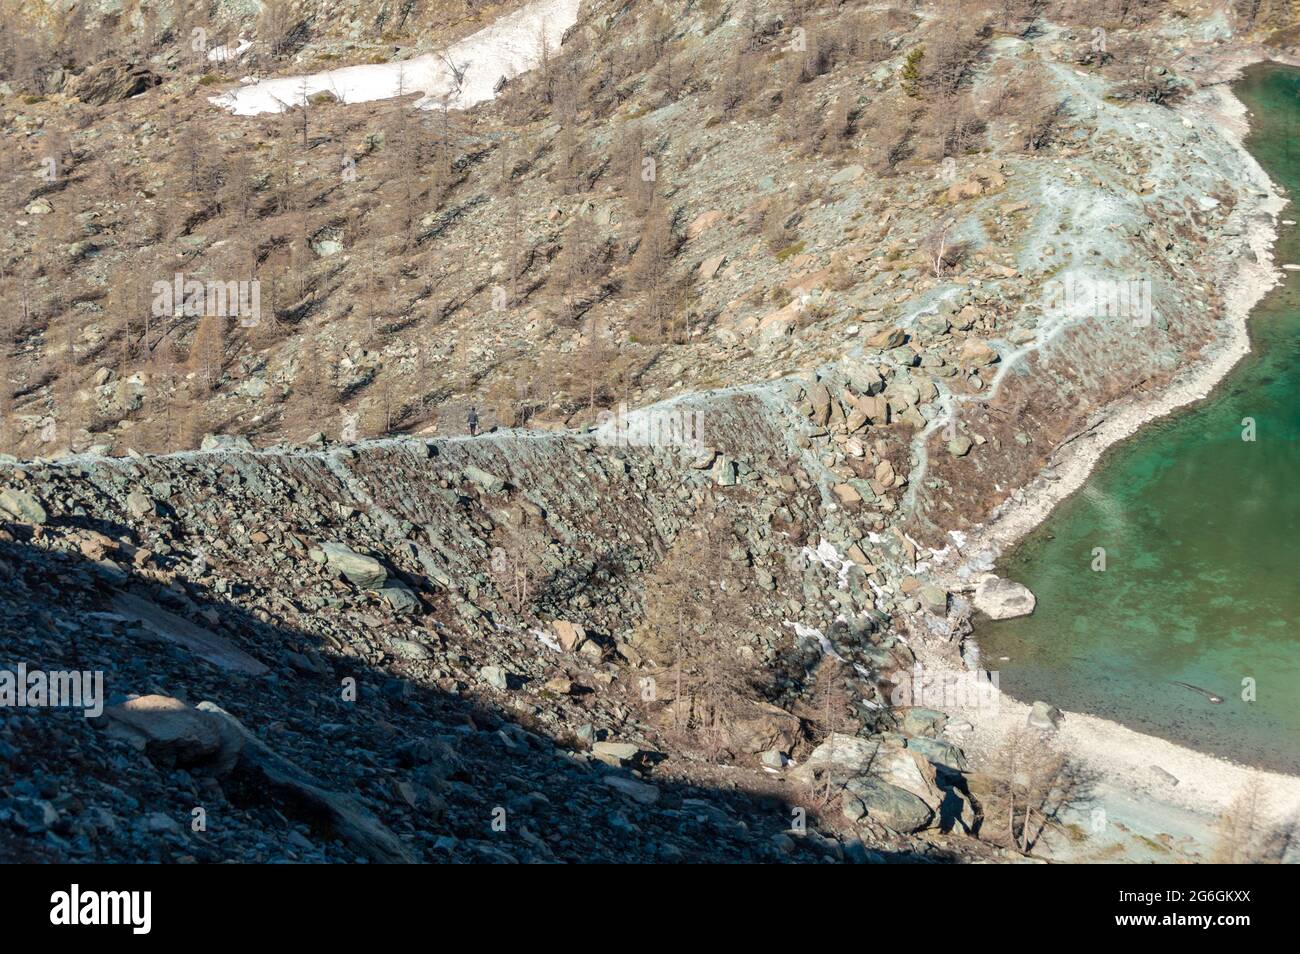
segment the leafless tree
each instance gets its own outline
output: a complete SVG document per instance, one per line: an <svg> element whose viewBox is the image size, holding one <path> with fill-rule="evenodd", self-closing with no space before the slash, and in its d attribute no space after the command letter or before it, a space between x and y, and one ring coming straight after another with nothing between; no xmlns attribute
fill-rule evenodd
<svg viewBox="0 0 1300 954"><path fill-rule="evenodd" d="M1297 819L1293 818L1279 821L1270 820L1268 801L1262 777L1257 773L1252 773L1241 790L1220 818L1216 827L1216 840L1212 850L1211 863L1235 864L1284 863L1296 844Z"/></svg>
<svg viewBox="0 0 1300 954"><path fill-rule="evenodd" d="M846 686L846 665L827 653L821 657L815 672L812 689L812 700L823 742L828 743L833 752L837 736L844 731L848 718L848 711L852 701L852 695ZM823 777L824 785L821 798L824 804L829 804L833 796L833 773L827 771Z"/></svg>
<svg viewBox="0 0 1300 954"><path fill-rule="evenodd" d="M273 57L280 58L287 53L296 24L292 7L292 0L265 0L258 23L257 34L266 42Z"/></svg>
<svg viewBox="0 0 1300 954"><path fill-rule="evenodd" d="M658 337L663 338L666 323L676 299L675 286L671 272L671 267L679 246L679 239L675 230L675 216L665 201L655 201L646 217L637 249L632 262L632 275L635 286L644 296L646 304L646 317L652 324Z"/></svg>
<svg viewBox="0 0 1300 954"><path fill-rule="evenodd" d="M963 245L953 238L954 220L950 217L943 217L923 239L922 246L936 278L942 277L946 270L951 268L959 262L964 253Z"/></svg>
<svg viewBox="0 0 1300 954"><path fill-rule="evenodd" d="M1088 797L1090 780L1037 730L1022 726L1009 734L991 756L986 782L990 790L986 799L984 828L1002 836L1008 846L1029 854L1049 825L1054 823L1068 806L1084 801Z"/></svg>
<svg viewBox="0 0 1300 954"><path fill-rule="evenodd" d="M1017 91L1016 115L1021 124L1021 146L1025 151L1034 152L1042 150L1051 144L1058 127L1065 118L1068 100L1054 91L1050 81L1040 67L1032 71L1023 79Z"/></svg>

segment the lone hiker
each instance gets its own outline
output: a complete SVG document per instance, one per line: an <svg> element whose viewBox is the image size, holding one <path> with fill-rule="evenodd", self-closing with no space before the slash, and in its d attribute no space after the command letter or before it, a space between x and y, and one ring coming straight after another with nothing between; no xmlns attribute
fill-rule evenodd
<svg viewBox="0 0 1300 954"><path fill-rule="evenodd" d="M470 406L467 416L467 425L470 436L476 436L478 425L478 416L475 406Z"/></svg>

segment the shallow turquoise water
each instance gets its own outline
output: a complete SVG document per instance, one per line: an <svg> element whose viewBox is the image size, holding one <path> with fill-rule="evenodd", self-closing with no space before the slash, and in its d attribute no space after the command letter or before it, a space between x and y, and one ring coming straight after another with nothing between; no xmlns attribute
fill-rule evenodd
<svg viewBox="0 0 1300 954"><path fill-rule="evenodd" d="M1246 763L1300 773L1300 273L1288 273L1289 279L1258 306L1251 320L1254 350L1205 402L1173 418L1155 423L1109 453L1090 479L1004 562L999 572L1028 585L1039 598L1038 610L1029 618L980 625L976 632L988 668L1001 670L1001 686L1019 698L1044 698L1063 708L1094 713L1142 730ZM1277 183L1300 196L1300 71L1268 66L1253 68L1235 89L1254 114L1248 146ZM1279 263L1300 262L1300 239L1295 228L1283 228L1276 254ZM1218 705L1177 682L1199 686L1225 699ZM1092 571L1096 547L1106 549L1106 571ZM1256 440L1244 442L1242 420L1255 420ZM1242 699L1247 678L1255 680L1256 701ZM1300 218L1293 204L1282 218Z"/></svg>

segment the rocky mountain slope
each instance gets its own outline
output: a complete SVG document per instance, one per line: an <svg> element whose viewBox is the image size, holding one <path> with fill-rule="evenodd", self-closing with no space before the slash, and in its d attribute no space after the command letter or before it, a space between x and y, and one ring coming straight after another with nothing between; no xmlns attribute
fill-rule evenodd
<svg viewBox="0 0 1300 954"><path fill-rule="evenodd" d="M815 524L821 496L806 470L786 458L779 411L740 396L720 398L712 410L727 417L731 456L669 453L576 436L524 434L268 452L236 447L166 457L88 458L8 469L4 494L5 660L105 672L108 709L96 720L71 710L13 710L0 729L7 779L2 832L8 858L167 860L686 860L952 859L987 856L991 849L961 836L978 817L961 779L913 752L960 761L939 735L943 716L918 709L871 743L873 759L907 786L876 793L869 818L840 815L807 779L785 772L790 755L815 768L813 689L827 638L796 623L837 604L850 622L833 627L827 647L856 665L842 674L864 719L893 727L873 700L913 658L877 610L861 576L790 558L799 523ZM678 655L658 641L659 570L685 555L705 572L695 580L669 574L675 595L711 604L710 622L685 634L746 662L715 673L697 647ZM195 809L202 809L206 829L190 830ZM892 829L931 828L909 839Z"/></svg>
<svg viewBox="0 0 1300 954"><path fill-rule="evenodd" d="M1221 345L1228 331L1223 300L1266 186L1198 98L1197 60L1260 38L1288 44L1289 9L1212 3L1049 3L584 3L560 47L470 112L410 109L415 98L353 104L321 96L282 114L235 116L211 102L249 73L293 76L366 60L404 58L469 34L512 5L480 5L447 22L416 6L391 38L378 10L304 7L291 44L262 16L231 10L220 33L255 37L235 64L186 54L180 17L146 41L129 25L55 77L4 51L8 218L0 277L6 298L4 536L6 663L105 671L108 712L22 711L0 724L0 835L8 857L150 860L970 860L1014 858L1003 807L1017 772L967 761L963 724L899 696L918 660L960 665L971 592L938 586L933 560L963 561L968 583L992 554L962 552L962 534L996 514L1116 401L1158 389ZM156 314L153 283L180 273L207 281L260 281L263 314L249 326L175 306ZM1038 791L1048 823L1067 769L1048 766L1057 782ZM494 433L457 439L470 404ZM1123 307L1089 293L1123 284Z"/></svg>
<svg viewBox="0 0 1300 954"><path fill-rule="evenodd" d="M416 98L341 105L322 92L304 111L232 117L213 103L242 76L291 75L371 60L409 60L442 34L416 31L420 42L360 52L321 25L292 51L255 43L235 63L190 56L178 22L149 48L111 53L50 78L14 71L3 106L9 231L0 278L8 318L4 442L19 457L90 449L163 451L194 446L205 431L240 432L261 443L323 431L344 440L397 432L461 432L469 403L500 424L579 424L624 400L635 407L681 392L811 369L943 299L971 309L947 341L912 340L932 351L926 375L978 392L990 376L970 375L988 355L964 337L1030 345L1042 319L1045 283L1094 250L1115 269L1146 267L1149 218L1168 230L1223 214L1199 207L1220 185L1207 179L1169 198L1151 193L1175 155L1141 135L1142 115L1187 90L1161 63L1232 36L1233 18L1221 4L1140 5L1128 4L1100 24L1071 5L947 6L699 4L671 17L657 4L584 3L565 44L540 68L470 112L410 109ZM186 301L159 302L157 288L180 277L204 283L258 282L260 311L256 322L204 321ZM1114 248L1071 248L1088 223L1069 214L1085 206L1116 232ZM1155 293L1181 309L1179 276L1151 272ZM1094 30L1105 29L1107 52L1093 52ZM1136 189L1144 211L1117 205ZM929 246L948 242L937 273Z"/></svg>

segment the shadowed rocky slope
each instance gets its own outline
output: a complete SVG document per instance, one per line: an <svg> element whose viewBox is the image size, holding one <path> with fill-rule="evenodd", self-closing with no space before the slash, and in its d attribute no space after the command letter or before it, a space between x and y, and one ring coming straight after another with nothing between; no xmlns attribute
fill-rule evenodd
<svg viewBox="0 0 1300 954"><path fill-rule="evenodd" d="M821 638L792 623L829 629L835 647L861 667L849 677L866 699L911 656L888 634L859 569L841 575L798 553L805 541L816 543L823 494L786 441L772 405L742 393L703 402L705 450L613 446L598 435L495 434L476 439L259 452L231 448L154 458L90 459L12 466L5 473L6 660L12 668L105 670L110 707L98 720L61 710L17 711L3 723L6 834L12 857L150 859L597 859L886 858L893 852L944 859L987 849L943 829L974 824L971 805L951 817L924 807L900 829L934 827L933 833L909 839L872 819L853 826L778 768L812 749L809 674L822 656ZM723 526L727 546L708 569L745 602L744 630L723 648L761 661L768 678L733 704L705 759L699 745L672 733L673 683L641 643L644 581L681 540L702 524ZM883 743L938 808L954 784L923 777L898 734ZM831 840L798 830L793 809L827 816ZM207 832L189 830L195 807L206 811ZM661 694L647 701L643 680L657 677ZM530 592L516 599L516 560ZM495 808L505 808L505 832L492 831Z"/></svg>

